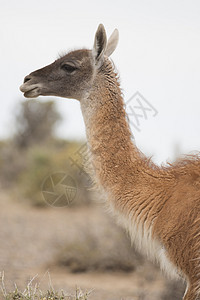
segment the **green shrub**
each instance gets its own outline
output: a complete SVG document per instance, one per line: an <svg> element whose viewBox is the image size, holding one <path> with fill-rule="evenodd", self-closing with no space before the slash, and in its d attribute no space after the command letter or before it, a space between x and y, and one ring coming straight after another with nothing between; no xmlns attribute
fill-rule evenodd
<svg viewBox="0 0 200 300"><path fill-rule="evenodd" d="M78 143L68 142L62 143L55 141L51 145L47 146L35 146L27 150L24 156L24 160L26 160L26 167L19 173L17 183L22 196L33 204L37 206L45 206L48 204L43 200L45 200L42 193L45 180L50 176L61 173L65 174L69 177L75 182L75 186L77 190L76 196L70 204L70 206L78 205L83 204L89 204L91 201L91 194L87 188L87 177L83 171L81 174L80 169L82 165L81 158L77 163L80 167L72 166L70 158L74 157L74 154L80 145Z"/></svg>

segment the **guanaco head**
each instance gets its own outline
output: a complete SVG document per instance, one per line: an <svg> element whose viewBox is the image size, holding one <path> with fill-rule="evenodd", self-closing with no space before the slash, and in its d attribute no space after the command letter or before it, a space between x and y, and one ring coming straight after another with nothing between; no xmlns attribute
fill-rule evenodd
<svg viewBox="0 0 200 300"><path fill-rule="evenodd" d="M73 51L58 59L53 63L31 73L24 78L24 83L20 86L20 90L23 92L25 97L30 98L34 98L41 95L50 96L50 95L81 100L89 91L92 86L95 77L101 69L104 62L105 56L110 56L116 48L118 41L118 31L116 28L107 42L106 32L103 25L100 24L96 32L93 49L89 50L84 49Z"/></svg>

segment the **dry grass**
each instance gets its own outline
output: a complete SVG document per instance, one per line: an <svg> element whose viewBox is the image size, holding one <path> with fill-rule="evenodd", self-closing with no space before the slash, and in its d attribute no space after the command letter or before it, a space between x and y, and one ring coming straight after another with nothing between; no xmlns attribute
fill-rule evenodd
<svg viewBox="0 0 200 300"><path fill-rule="evenodd" d="M36 283L34 283L34 281L37 276L36 276L32 279L31 279L23 291L19 290L17 286L15 284L15 289L12 291L7 291L4 280L4 273L2 273L1 276L1 280L0 289L1 287L0 295L0 299L11 300L88 300L88 299L90 292L85 292L85 293L79 288L77 288L74 294L75 295L70 295L61 290L62 291L55 291L52 285L50 275L48 272L49 280L49 289L46 291L42 291L40 288L40 284Z"/></svg>

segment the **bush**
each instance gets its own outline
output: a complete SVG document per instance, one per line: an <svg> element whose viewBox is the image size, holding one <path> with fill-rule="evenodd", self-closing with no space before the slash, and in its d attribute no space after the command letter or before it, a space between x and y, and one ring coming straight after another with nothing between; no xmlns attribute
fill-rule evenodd
<svg viewBox="0 0 200 300"><path fill-rule="evenodd" d="M66 205L70 206L82 204L87 204L91 202L91 193L85 188L90 185L90 177L83 171L82 162L82 158L79 151L87 151L85 143L71 142L65 141L54 137L54 129L55 125L61 118L53 101L45 102L40 102L33 100L22 102L20 109L16 114L16 133L12 140L5 141L0 143L0 176L1 186L10 189L14 188L18 194L18 198L24 198L34 205L41 206L45 206L49 203L59 206ZM50 187L50 191L43 191L44 183L46 179L50 181L61 174L69 181L67 182L58 182ZM69 201L66 203L62 202L65 200ZM69 185L73 183L73 186Z"/></svg>
<svg viewBox="0 0 200 300"><path fill-rule="evenodd" d="M94 230L90 228L81 229L81 236L71 243L67 243L57 256L56 260L58 265L66 267L71 272L103 271L117 271L130 272L134 270L143 261L142 257L133 250L130 245L130 241L122 229L112 223L107 217L101 225L101 230Z"/></svg>
<svg viewBox="0 0 200 300"><path fill-rule="evenodd" d="M69 203L59 203L63 206L71 206L83 204L87 204L91 203L91 194L87 188L88 182L85 173L81 174L79 169L75 166L72 166L71 163L70 158L72 158L76 150L80 146L78 143L68 142L63 142L62 145L56 139L52 144L48 146L35 146L27 150L26 156L24 158L27 162L26 167L20 174L18 177L18 186L23 197L29 201L33 204L39 206L46 206L49 199L49 205L50 203L50 193L45 203L44 199L44 186L45 180L48 180L48 178L54 178L60 174L65 174L74 182L74 186L76 195L73 197ZM81 168L81 159L78 163ZM63 191L54 191L59 194ZM54 187L49 189L53 191Z"/></svg>
<svg viewBox="0 0 200 300"><path fill-rule="evenodd" d="M26 148L34 144L44 143L44 142L49 140L53 135L54 128L57 122L61 120L61 116L56 109L54 101L42 102L35 100L27 100L21 103L21 107L17 111L15 118L16 128L16 133L14 137L15 144L19 148Z"/></svg>

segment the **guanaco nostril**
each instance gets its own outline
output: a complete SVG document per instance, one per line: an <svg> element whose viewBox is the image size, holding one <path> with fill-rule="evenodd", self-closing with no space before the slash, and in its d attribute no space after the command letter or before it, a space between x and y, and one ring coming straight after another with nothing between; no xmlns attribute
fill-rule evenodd
<svg viewBox="0 0 200 300"><path fill-rule="evenodd" d="M24 83L28 82L31 78L30 76L26 76L24 79Z"/></svg>

